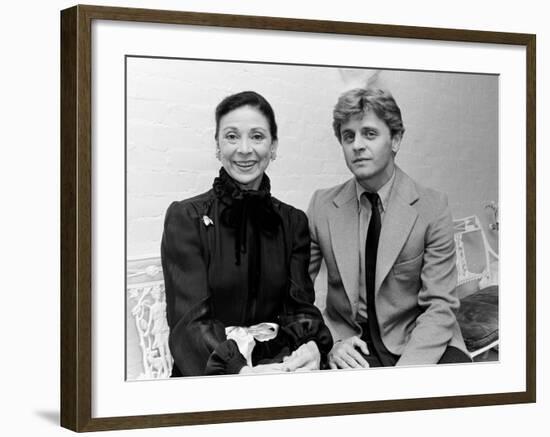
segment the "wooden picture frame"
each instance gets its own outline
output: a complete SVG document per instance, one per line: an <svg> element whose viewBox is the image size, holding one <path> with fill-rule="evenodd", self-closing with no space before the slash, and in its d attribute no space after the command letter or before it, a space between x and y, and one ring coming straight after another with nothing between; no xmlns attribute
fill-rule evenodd
<svg viewBox="0 0 550 437"><path fill-rule="evenodd" d="M536 128L536 39L535 35L525 34L356 23L202 13L86 6L78 6L61 11L61 387L61 425L77 432L168 426L358 414L536 402L536 248L535 237L536 215L536 161L535 150ZM92 216L92 128L92 24L94 20L267 30L370 37L399 38L518 46L526 49L525 82L526 104L526 215L525 354L525 391L468 395L300 405L145 415L140 414L114 417L92 417L93 362L92 357L93 330L92 325Z"/></svg>

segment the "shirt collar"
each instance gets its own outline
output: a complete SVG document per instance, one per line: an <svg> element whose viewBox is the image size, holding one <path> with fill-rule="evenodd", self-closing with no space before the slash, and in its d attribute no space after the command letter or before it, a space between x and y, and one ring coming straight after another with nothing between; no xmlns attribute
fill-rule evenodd
<svg viewBox="0 0 550 437"><path fill-rule="evenodd" d="M396 173L395 168L393 173L389 180L377 191L378 196L379 195L381 207L382 207L382 211L385 211L389 200L392 188ZM362 194L368 192L368 191L361 186L359 182L355 178L356 191L357 197L359 204L361 204Z"/></svg>

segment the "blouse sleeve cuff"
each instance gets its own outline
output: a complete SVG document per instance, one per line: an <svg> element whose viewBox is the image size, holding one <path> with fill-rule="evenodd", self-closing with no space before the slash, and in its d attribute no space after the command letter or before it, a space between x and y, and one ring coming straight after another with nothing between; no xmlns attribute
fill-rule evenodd
<svg viewBox="0 0 550 437"><path fill-rule="evenodd" d="M326 355L331 349L333 344L332 337L328 328L321 320L313 319L305 317L298 317L286 325L282 328L289 339L293 350L310 341L315 341L322 356Z"/></svg>
<svg viewBox="0 0 550 437"><path fill-rule="evenodd" d="M205 370L205 375L236 374L247 364L245 359L241 354L235 341L233 340L228 340L219 344L211 354L207 362Z"/></svg>

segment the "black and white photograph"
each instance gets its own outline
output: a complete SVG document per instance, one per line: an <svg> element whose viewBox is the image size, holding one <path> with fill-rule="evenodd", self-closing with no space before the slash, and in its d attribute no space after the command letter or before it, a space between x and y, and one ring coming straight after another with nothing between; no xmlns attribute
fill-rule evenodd
<svg viewBox="0 0 550 437"><path fill-rule="evenodd" d="M452 27L373 23L352 14L343 21L277 16L77 5L61 11L61 233L61 426L76 431L87 431L357 415L533 403L537 401L536 250L536 34L513 31Z"/></svg>
<svg viewBox="0 0 550 437"><path fill-rule="evenodd" d="M451 366L478 366L499 361L499 75L473 72L392 69L380 64L366 67L255 62L231 59L199 59L129 55L125 59L125 131L126 381L172 378L310 372L371 372L383 367Z"/></svg>
<svg viewBox="0 0 550 437"><path fill-rule="evenodd" d="M6 2L1 30L3 44L1 141L3 326L1 366L3 413L0 435L53 437L108 431L107 436L202 437L344 437L348 435L415 437L545 436L550 408L550 379L543 374L550 361L548 275L549 213L548 141L550 28L544 2L394 0L390 3L341 0L336 2L189 0L97 0L93 2Z"/></svg>

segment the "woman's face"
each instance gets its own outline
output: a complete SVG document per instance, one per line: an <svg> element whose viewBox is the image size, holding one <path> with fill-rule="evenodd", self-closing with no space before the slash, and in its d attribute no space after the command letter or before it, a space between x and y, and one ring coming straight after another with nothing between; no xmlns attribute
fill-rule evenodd
<svg viewBox="0 0 550 437"><path fill-rule="evenodd" d="M275 157L277 142L272 139L268 119L257 109L250 106L242 106L220 117L217 144L218 151L217 155L227 173L244 189L258 189L264 173L271 159Z"/></svg>

